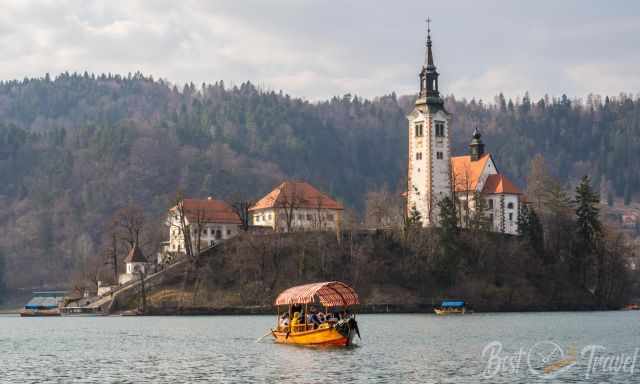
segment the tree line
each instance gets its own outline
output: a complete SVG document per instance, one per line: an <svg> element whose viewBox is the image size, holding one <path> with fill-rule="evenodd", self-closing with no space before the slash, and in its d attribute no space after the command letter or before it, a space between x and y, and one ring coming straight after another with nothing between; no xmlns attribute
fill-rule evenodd
<svg viewBox="0 0 640 384"><path fill-rule="evenodd" d="M405 183L407 140L406 114L415 97L392 94L368 100L351 94L313 103L278 92L261 90L248 82L230 86L221 82L180 87L138 73L125 75L63 74L58 76L0 82L0 178L0 199L4 208L0 213L0 245L6 256L6 280L9 287L52 285L68 281L70 274L91 264L90 257L102 252L107 224L117 210L133 205L142 207L152 228L159 228L177 190L194 197L214 196L227 201L239 193L246 201L261 196L284 179L304 179L342 201L359 221L364 217L366 194L383 186L394 192ZM463 153L476 125L482 130L489 150L493 152L502 171L523 185L529 160L537 153L543 154L554 178L577 181L582 174L591 174L598 191L604 196L632 201L639 185L632 167L638 157L638 100L628 95L602 98L592 97L585 101L567 99L505 100L500 95L493 104L446 97L446 109L453 113L454 153ZM154 245L146 245L145 254L154 254Z"/></svg>

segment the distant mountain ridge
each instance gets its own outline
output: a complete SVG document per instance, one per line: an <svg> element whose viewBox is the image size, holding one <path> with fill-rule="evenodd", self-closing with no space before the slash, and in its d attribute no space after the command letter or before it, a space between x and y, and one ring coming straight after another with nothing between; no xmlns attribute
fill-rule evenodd
<svg viewBox="0 0 640 384"><path fill-rule="evenodd" d="M227 200L239 195L256 199L286 178L305 179L357 212L362 213L365 192L387 186L390 190L402 189L406 177L407 113L415 97L388 95L369 101L349 94L314 104L282 93L262 92L250 83L228 88L221 82L199 86L188 84L181 91L165 82L141 75L97 75L86 74L63 74L57 77L0 82L0 199L4 207L0 213L0 251L7 259L7 281L13 288L64 281L90 257L101 253L105 226L114 210L131 202L143 206L150 218L160 219L178 189L193 197L215 196ZM453 114L454 155L463 153L476 125L482 130L487 148L498 160L503 172L523 187L530 158L541 152L559 177L569 182L589 172L604 193L631 200L640 189L640 175L634 167L640 159L640 100L623 95L613 98L592 97L580 104L566 97L555 100L506 100L500 95L492 105L446 97L445 108Z"/></svg>

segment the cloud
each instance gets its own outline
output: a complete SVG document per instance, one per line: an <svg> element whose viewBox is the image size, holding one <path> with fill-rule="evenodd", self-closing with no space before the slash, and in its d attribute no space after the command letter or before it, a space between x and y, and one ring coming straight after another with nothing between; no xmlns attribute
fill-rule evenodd
<svg viewBox="0 0 640 384"><path fill-rule="evenodd" d="M601 6L596 0L558 5L550 1L533 5L492 2L482 4L470 1L457 4L408 0L401 4L381 3L374 6L362 0L338 4L291 0L196 1L138 0L87 1L83 0L4 0L0 20L0 80L78 71L123 73L139 71L180 84L191 81L195 83L223 80L228 84L250 81L270 89L281 90L313 100L349 93L372 97L396 91L401 94L417 91L417 73L423 60L424 18L428 13L434 20L436 63L441 74L441 92L462 97L490 100L499 92L516 96L530 90L533 95L596 92L612 94L638 87L634 69L640 64L637 49L640 26L637 22L640 6L634 4ZM607 70L602 76L594 76L599 70Z"/></svg>
<svg viewBox="0 0 640 384"><path fill-rule="evenodd" d="M477 76L473 77L469 76L460 77L452 82L447 92L456 95L471 95L477 99L481 99L486 102L493 102L493 98L500 93L516 96L524 94L525 91L531 91L534 87L526 73L522 71L516 66L505 65L491 68Z"/></svg>
<svg viewBox="0 0 640 384"><path fill-rule="evenodd" d="M589 93L616 95L610 90L617 90L629 94L636 95L640 95L640 74L637 67L628 66L623 64L613 63L588 63L584 64L571 66L566 69L566 74L580 94L585 95Z"/></svg>

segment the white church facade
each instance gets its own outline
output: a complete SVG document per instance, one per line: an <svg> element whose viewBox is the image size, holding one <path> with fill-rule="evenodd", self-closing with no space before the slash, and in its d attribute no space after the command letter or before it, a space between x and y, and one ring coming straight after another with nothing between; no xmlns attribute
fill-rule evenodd
<svg viewBox="0 0 640 384"><path fill-rule="evenodd" d="M485 152L480 133L476 129L469 147L469 155L451 156L450 136L451 128L451 114L446 111L438 89L438 75L433 57L430 30L427 37L425 62L419 74L420 82L420 91L413 110L407 117L409 133L408 153L407 202L406 206L408 212L415 210L420 213L423 226L437 226L439 214L438 203L445 197L453 198L456 205L460 225L464 227L473 213L479 206L479 199L483 199L483 205L490 229L499 232L510 234L518 234L517 221L523 199L520 190L499 171L491 155Z"/></svg>

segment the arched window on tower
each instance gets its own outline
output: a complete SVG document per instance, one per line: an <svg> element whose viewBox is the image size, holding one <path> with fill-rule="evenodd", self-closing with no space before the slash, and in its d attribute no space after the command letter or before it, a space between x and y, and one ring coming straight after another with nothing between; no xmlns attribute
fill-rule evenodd
<svg viewBox="0 0 640 384"><path fill-rule="evenodd" d="M435 125L435 136L438 137L443 137L445 136L444 131L444 123L442 122L436 122Z"/></svg>

